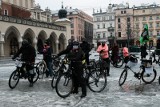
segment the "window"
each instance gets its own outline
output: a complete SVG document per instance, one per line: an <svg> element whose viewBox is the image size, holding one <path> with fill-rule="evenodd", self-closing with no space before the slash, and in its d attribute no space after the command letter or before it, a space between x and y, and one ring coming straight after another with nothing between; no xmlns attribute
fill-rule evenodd
<svg viewBox="0 0 160 107"><path fill-rule="evenodd" d="M130 17L128 17L127 20L127 22L130 22Z"/></svg>
<svg viewBox="0 0 160 107"><path fill-rule="evenodd" d="M100 29L100 25L97 25L97 29Z"/></svg>
<svg viewBox="0 0 160 107"><path fill-rule="evenodd" d="M121 28L121 24L118 24L118 29L120 29Z"/></svg>
<svg viewBox="0 0 160 107"><path fill-rule="evenodd" d="M160 18L160 16L156 16L156 19L159 20Z"/></svg>
<svg viewBox="0 0 160 107"><path fill-rule="evenodd" d="M120 23L120 18L118 18L118 22Z"/></svg>
<svg viewBox="0 0 160 107"><path fill-rule="evenodd" d="M118 32L118 37L121 37L121 32Z"/></svg>
<svg viewBox="0 0 160 107"><path fill-rule="evenodd" d="M100 38L100 34L97 34L97 38L99 39Z"/></svg>
<svg viewBox="0 0 160 107"><path fill-rule="evenodd" d="M8 15L8 10L4 10L4 15Z"/></svg>
<svg viewBox="0 0 160 107"><path fill-rule="evenodd" d="M153 26L152 27L153 23L149 23L149 27L152 28Z"/></svg>
<svg viewBox="0 0 160 107"><path fill-rule="evenodd" d="M72 28L74 28L74 24L72 22L71 27Z"/></svg>
<svg viewBox="0 0 160 107"><path fill-rule="evenodd" d="M72 15L74 13L71 12L68 14Z"/></svg>
<svg viewBox="0 0 160 107"><path fill-rule="evenodd" d="M146 19L146 17L143 17L143 21L147 20Z"/></svg>
<svg viewBox="0 0 160 107"><path fill-rule="evenodd" d="M123 14L123 11L121 11L121 14Z"/></svg>
<svg viewBox="0 0 160 107"><path fill-rule="evenodd" d="M152 16L150 16L149 20L152 20Z"/></svg>
<svg viewBox="0 0 160 107"><path fill-rule="evenodd" d="M112 16L109 16L109 20L112 20Z"/></svg>
<svg viewBox="0 0 160 107"><path fill-rule="evenodd" d="M112 27L112 23L110 23L110 27Z"/></svg>
<svg viewBox="0 0 160 107"><path fill-rule="evenodd" d="M160 31L157 31L157 36L160 36Z"/></svg>
<svg viewBox="0 0 160 107"><path fill-rule="evenodd" d="M105 32L104 34L103 32L103 38L107 37L106 36Z"/></svg>
<svg viewBox="0 0 160 107"><path fill-rule="evenodd" d="M103 24L103 28L105 28L105 24Z"/></svg>
<svg viewBox="0 0 160 107"><path fill-rule="evenodd" d="M37 19L40 20L40 13L37 13Z"/></svg>
<svg viewBox="0 0 160 107"><path fill-rule="evenodd" d="M145 13L145 10L142 10L143 13Z"/></svg>
<svg viewBox="0 0 160 107"><path fill-rule="evenodd" d="M100 21L100 17L97 17L97 21Z"/></svg>
<svg viewBox="0 0 160 107"><path fill-rule="evenodd" d="M156 27L160 27L159 23L156 23Z"/></svg>
<svg viewBox="0 0 160 107"><path fill-rule="evenodd" d="M105 21L105 17L102 17L102 20Z"/></svg>
<svg viewBox="0 0 160 107"><path fill-rule="evenodd" d="M111 38L113 36L111 31L110 36Z"/></svg>
<svg viewBox="0 0 160 107"><path fill-rule="evenodd" d="M126 11L124 11L124 14L126 14Z"/></svg>
<svg viewBox="0 0 160 107"><path fill-rule="evenodd" d="M71 30L71 34L74 34L74 30Z"/></svg>

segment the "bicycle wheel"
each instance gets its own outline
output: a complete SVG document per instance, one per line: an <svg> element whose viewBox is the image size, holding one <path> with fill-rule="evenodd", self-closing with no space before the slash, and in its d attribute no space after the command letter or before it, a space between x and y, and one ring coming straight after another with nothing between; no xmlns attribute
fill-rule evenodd
<svg viewBox="0 0 160 107"><path fill-rule="evenodd" d="M34 73L33 83L35 83L39 78L39 73L37 69L37 68L32 69L35 71L33 71ZM28 74L29 76L28 77L28 81L31 82L31 76L32 75Z"/></svg>
<svg viewBox="0 0 160 107"><path fill-rule="evenodd" d="M55 85L56 91L56 92L58 95L59 96L63 98L68 97L71 93L73 88L73 84L72 79L70 73L68 76L68 73L63 73L65 74L61 74L58 78L56 82L56 87Z"/></svg>
<svg viewBox="0 0 160 107"><path fill-rule="evenodd" d="M40 80L41 79L43 79L45 73L47 68L46 69L46 65L42 62L40 64L39 62L36 68L37 71L38 69L37 73L38 72Z"/></svg>
<svg viewBox="0 0 160 107"><path fill-rule="evenodd" d="M18 71L19 70L15 70L15 72L14 70L10 76L9 81L9 87L12 89L14 89L17 85L19 81L20 77L20 75Z"/></svg>
<svg viewBox="0 0 160 107"><path fill-rule="evenodd" d="M94 92L100 92L104 90L107 84L107 80L105 72L101 73L103 72L97 71L91 71L93 72L89 73L87 83L90 90Z"/></svg>
<svg viewBox="0 0 160 107"><path fill-rule="evenodd" d="M123 57L118 57L117 62L116 64L113 64L114 67L119 68L123 66L124 62Z"/></svg>
<svg viewBox="0 0 160 107"><path fill-rule="evenodd" d="M93 60L89 62L92 68L90 69L95 69L96 67L96 62Z"/></svg>
<svg viewBox="0 0 160 107"><path fill-rule="evenodd" d="M143 71L141 75L143 82L147 83L145 84L150 84L151 83L155 80L157 73L155 69L151 70L153 71L147 72Z"/></svg>
<svg viewBox="0 0 160 107"><path fill-rule="evenodd" d="M58 79L59 75L59 71L56 71L52 78L51 85L52 88L55 88L57 79Z"/></svg>
<svg viewBox="0 0 160 107"><path fill-rule="evenodd" d="M120 76L119 81L119 86L122 86L125 82L127 78L127 73L128 75L127 70L123 70Z"/></svg>

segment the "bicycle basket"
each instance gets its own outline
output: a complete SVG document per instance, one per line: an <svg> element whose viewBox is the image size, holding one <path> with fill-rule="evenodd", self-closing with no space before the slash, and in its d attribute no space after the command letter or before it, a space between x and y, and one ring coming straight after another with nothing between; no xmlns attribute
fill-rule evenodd
<svg viewBox="0 0 160 107"><path fill-rule="evenodd" d="M142 64L145 68L149 68L152 67L152 60L150 59L142 59Z"/></svg>

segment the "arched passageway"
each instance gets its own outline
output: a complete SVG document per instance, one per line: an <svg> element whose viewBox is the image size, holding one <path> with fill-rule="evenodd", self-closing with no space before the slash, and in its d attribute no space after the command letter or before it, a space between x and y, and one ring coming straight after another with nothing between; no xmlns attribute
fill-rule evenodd
<svg viewBox="0 0 160 107"><path fill-rule="evenodd" d="M42 53L43 49L44 42L47 38L47 35L45 31L41 31L38 36L37 45L37 51L40 53Z"/></svg>
<svg viewBox="0 0 160 107"><path fill-rule="evenodd" d="M29 40L27 41L33 46L35 46L34 40L35 38L35 34L32 29L31 30L30 28L26 30L23 36L23 39Z"/></svg>
<svg viewBox="0 0 160 107"><path fill-rule="evenodd" d="M6 31L5 38L4 48L4 52L5 56L15 55L13 54L17 53L18 50L20 46L19 47L19 42L21 42L20 34L18 30L16 30L18 29L13 26L9 27Z"/></svg>

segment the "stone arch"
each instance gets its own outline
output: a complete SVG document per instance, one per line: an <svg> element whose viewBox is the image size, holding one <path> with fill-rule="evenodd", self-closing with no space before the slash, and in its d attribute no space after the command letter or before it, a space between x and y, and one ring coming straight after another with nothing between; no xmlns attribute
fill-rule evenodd
<svg viewBox="0 0 160 107"><path fill-rule="evenodd" d="M51 43L50 42L51 46L52 49L54 55L55 53L56 55L58 48L58 46L57 41L58 43L57 38L57 34L56 36L55 32L53 32L51 33L49 38Z"/></svg>
<svg viewBox="0 0 160 107"><path fill-rule="evenodd" d="M22 38L21 38L19 30L15 27L13 26L9 26L11 27L8 27L5 33L4 42L4 55L8 56L13 55L17 52L20 46L19 44L22 40Z"/></svg>
<svg viewBox="0 0 160 107"><path fill-rule="evenodd" d="M43 30L39 32L41 33L38 34L37 43L37 51L40 53L42 53L44 41L47 39L47 35L45 31Z"/></svg>
<svg viewBox="0 0 160 107"><path fill-rule="evenodd" d="M66 45L67 41L66 43L66 38L64 34L62 32L59 37L59 46L58 47L59 51L61 51L65 49Z"/></svg>
<svg viewBox="0 0 160 107"><path fill-rule="evenodd" d="M25 30L27 31L24 32L23 39L29 40L27 41L33 46L35 46L36 42L35 34L33 30L29 28Z"/></svg>

